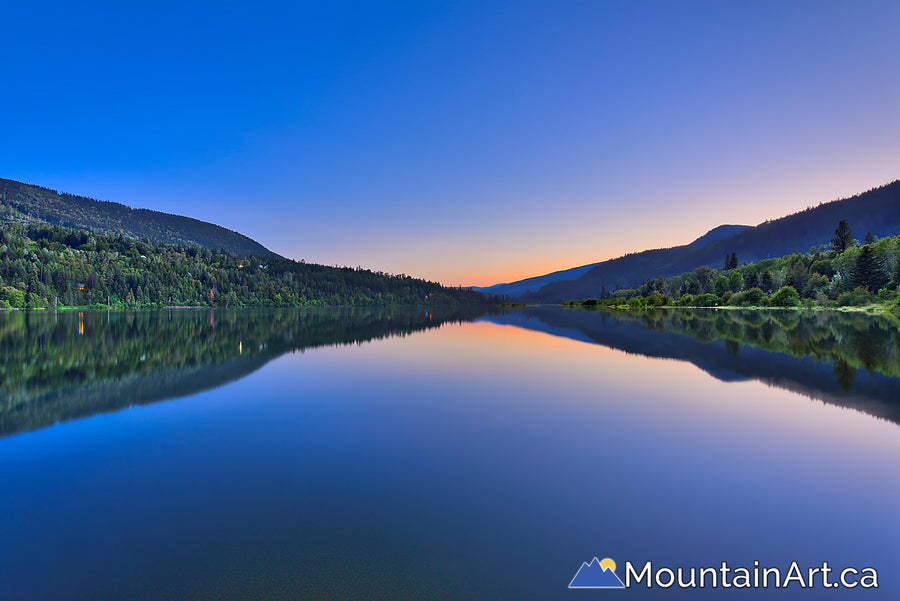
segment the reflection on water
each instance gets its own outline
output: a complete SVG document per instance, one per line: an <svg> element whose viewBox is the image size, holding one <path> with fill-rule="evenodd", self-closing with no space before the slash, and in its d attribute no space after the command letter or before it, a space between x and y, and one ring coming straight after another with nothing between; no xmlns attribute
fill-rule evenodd
<svg viewBox="0 0 900 601"><path fill-rule="evenodd" d="M418 310L377 308L295 310L182 310L131 312L0 312L0 436L28 431L70 419L193 394L243 378L282 354L320 346L356 343L437 327L448 321L470 321L484 315L481 310ZM530 307L490 314L487 319L648 356L690 361L721 381L758 380L826 402L850 407L900 424L900 327L894 317L856 313L685 309L605 312L553 307Z"/></svg>
<svg viewBox="0 0 900 601"><path fill-rule="evenodd" d="M659 309L639 312L623 311L610 312L550 307L530 307L488 317L492 321L538 330L651 357L663 357L691 362L718 379L726 381L755 380L803 394L811 398L856 409L900 424L900 323L891 316L836 312L819 312L686 309Z"/></svg>
<svg viewBox="0 0 900 601"><path fill-rule="evenodd" d="M642 588L623 595L641 599L897 600L900 590L893 568L897 556L900 442L897 423L799 397L787 388L887 417L896 388L894 334L877 320L847 327L846 316L801 317L787 329L765 314L666 313L612 315L535 307L470 321L474 315L429 315L419 311L284 311L16 314L0 315L2 353L4 418L10 434L0 440L0 600L235 600L562 599L605 595L566 589L580 564L595 557L670 567L788 565L878 568L881 588L754 590ZM189 397L112 412L113 409L194 392ZM862 335L890 346L885 350L854 338ZM105 414L38 427L96 412Z"/></svg>
<svg viewBox="0 0 900 601"><path fill-rule="evenodd" d="M284 353L329 345L357 343L436 327L450 320L469 320L482 313L469 310L363 308L291 310L180 310L133 312L5 312L0 314L0 436L35 429L65 420L197 393L242 378Z"/></svg>

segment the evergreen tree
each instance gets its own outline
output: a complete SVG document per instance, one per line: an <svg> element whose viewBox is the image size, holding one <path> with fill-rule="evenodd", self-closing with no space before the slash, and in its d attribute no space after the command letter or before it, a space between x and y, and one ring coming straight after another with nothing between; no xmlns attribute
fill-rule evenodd
<svg viewBox="0 0 900 601"><path fill-rule="evenodd" d="M864 245L870 245L876 242L876 238L873 233L872 231L867 231L867 232L864 238Z"/></svg>
<svg viewBox="0 0 900 601"><path fill-rule="evenodd" d="M873 251L871 245L866 245L861 250L852 271L852 280L854 285L866 288L871 293L875 293L887 284L887 278L885 275L883 262Z"/></svg>
<svg viewBox="0 0 900 601"><path fill-rule="evenodd" d="M855 241L851 230L847 221L842 219L839 223L835 231L835 234L831 241L831 245L832 249L839 253L843 252L848 248L855 245Z"/></svg>
<svg viewBox="0 0 900 601"><path fill-rule="evenodd" d="M756 271L749 271L744 278L744 283L743 290L749 290L755 288L759 288L760 284L758 274Z"/></svg>

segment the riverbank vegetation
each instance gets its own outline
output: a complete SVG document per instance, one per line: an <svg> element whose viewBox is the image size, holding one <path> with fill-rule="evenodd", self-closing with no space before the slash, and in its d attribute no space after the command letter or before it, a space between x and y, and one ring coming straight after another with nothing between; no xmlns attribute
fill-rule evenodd
<svg viewBox="0 0 900 601"><path fill-rule="evenodd" d="M668 278L657 277L632 288L618 289L595 298L567 301L563 306L600 307L751 307L850 308L900 312L900 236L878 239L868 232L862 245L855 239L846 222L841 220L829 247L822 246L784 256L741 265L733 252L726 256L721 270L705 266Z"/></svg>

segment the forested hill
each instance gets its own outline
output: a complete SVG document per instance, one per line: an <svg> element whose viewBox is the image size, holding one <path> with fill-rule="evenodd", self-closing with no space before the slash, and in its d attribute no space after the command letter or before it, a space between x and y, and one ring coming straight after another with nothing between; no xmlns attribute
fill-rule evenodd
<svg viewBox="0 0 900 601"><path fill-rule="evenodd" d="M727 256L735 252L740 262L755 261L787 255L829 243L839 222L844 218L860 239L870 230L877 237L895 236L900 230L900 180L855 196L818 205L797 213L761 224L699 246L692 245L644 251L604 262L575 280L551 283L534 292L520 297L524 303L554 303L583 298L600 297L604 290L610 292L618 287L625 288L653 278L668 277L704 266L722 267Z"/></svg>
<svg viewBox="0 0 900 601"><path fill-rule="evenodd" d="M220 226L195 219L146 209L134 209L119 203L102 201L57 191L38 186L0 178L0 222L13 221L23 223L39 222L87 230L92 232L139 239L144 238L157 243L174 244L275 257L274 253L249 237Z"/></svg>
<svg viewBox="0 0 900 601"><path fill-rule="evenodd" d="M0 226L0 308L41 308L59 306L109 305L126 308L176 306L241 307L246 306L393 305L474 305L487 303L490 299L481 293L467 289L445 288L438 283L410 277L347 267L339 268L299 262L275 256L266 257L190 246L162 244L122 237L88 233L84 231L38 223L7 223Z"/></svg>

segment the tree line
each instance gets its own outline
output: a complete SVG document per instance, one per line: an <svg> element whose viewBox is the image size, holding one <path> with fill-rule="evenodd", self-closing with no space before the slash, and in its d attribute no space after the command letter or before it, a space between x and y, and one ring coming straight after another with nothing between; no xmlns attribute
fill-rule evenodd
<svg viewBox="0 0 900 601"><path fill-rule="evenodd" d="M900 300L900 235L879 239L868 231L861 245L855 237L846 220L840 220L830 245L812 248L808 251L741 265L735 252L727 253L721 270L705 266L668 278L659 277L647 280L636 286L609 291L602 289L599 297L567 302L562 304L591 306L627 304L633 306L818 306L822 307L855 306L879 303L896 309Z"/></svg>
<svg viewBox="0 0 900 601"><path fill-rule="evenodd" d="M6 223L0 229L0 308L39 308L98 305L127 308L146 308L172 306L198 306L211 307L427 304L483 304L497 300L469 289L451 288L403 274L395 275L360 268L332 267L273 257L173 244L156 243L149 240L99 234L71 228L37 223Z"/></svg>

